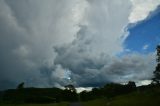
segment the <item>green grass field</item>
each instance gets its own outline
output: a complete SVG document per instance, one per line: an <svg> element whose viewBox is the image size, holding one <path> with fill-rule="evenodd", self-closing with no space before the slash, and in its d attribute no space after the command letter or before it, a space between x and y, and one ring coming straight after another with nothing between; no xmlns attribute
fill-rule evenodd
<svg viewBox="0 0 160 106"><path fill-rule="evenodd" d="M95 100L84 102L82 102L83 106L160 106L160 87L156 88L152 88L147 90L141 91L136 91L125 95L121 95L113 98L108 99L106 98L100 98ZM69 103L65 102L61 102L63 103L47 104L8 104L0 103L0 106L69 106Z"/></svg>
<svg viewBox="0 0 160 106"><path fill-rule="evenodd" d="M144 92L136 92L125 95L118 96L114 98L113 98L110 100L104 99L106 98L101 99L97 99L92 101L84 102L83 105L86 106L160 106L160 93L159 89L155 90L152 90Z"/></svg>
<svg viewBox="0 0 160 106"><path fill-rule="evenodd" d="M68 106L69 104L70 103L62 102L64 103L60 103L50 104L0 104L0 106Z"/></svg>

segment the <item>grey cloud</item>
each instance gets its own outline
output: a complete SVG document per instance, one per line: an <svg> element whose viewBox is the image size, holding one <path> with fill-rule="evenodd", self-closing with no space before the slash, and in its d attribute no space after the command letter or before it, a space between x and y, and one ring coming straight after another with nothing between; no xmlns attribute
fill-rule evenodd
<svg viewBox="0 0 160 106"><path fill-rule="evenodd" d="M123 42L127 34L126 27L128 24L128 17L131 11L131 2L127 0L102 0L100 1L94 0L27 0L0 0L0 71L0 89L16 87L17 84L23 81L29 86L43 87L62 86L68 83L73 83L79 86L96 86L101 85L107 82L113 81L117 82L118 81L122 82L131 79L136 79L138 80L150 78L153 65L150 68L148 64L153 58L143 58L138 60L141 56L142 55L131 56L131 58L127 57L120 58L113 56L124 50L123 49ZM65 74L67 70L71 71L71 81L66 78ZM142 70L140 74L136 74L138 70ZM134 64L135 58L138 59L136 60L138 64ZM145 71L148 76L142 77L146 75ZM123 68L119 67L123 65Z"/></svg>
<svg viewBox="0 0 160 106"><path fill-rule="evenodd" d="M124 1L125 3L121 1L113 1L115 0L109 1L110 0L101 1L91 0L93 1L88 0L89 6L87 9L87 14L84 19L87 24L80 26L80 30L76 35L76 39L71 43L55 47L55 51L57 55L54 61L56 65L57 64L61 65L65 69L69 69L72 73L71 77L74 82L78 86L99 86L108 82L116 82L123 83L130 80L133 80L137 82L143 80L151 79L155 64L153 61L155 61L155 57L153 53L145 55L134 53L122 56L123 57L115 56L123 50L123 41L127 35L128 32L126 31L128 23L128 18L131 7L130 6L130 2Z"/></svg>
<svg viewBox="0 0 160 106"><path fill-rule="evenodd" d="M137 82L143 80L151 79L152 75L155 65L155 57L154 53L149 54L145 55L134 53L126 54L123 56L113 56L112 54L108 54L108 53L104 54L103 52L99 55L96 53L95 55L91 50L90 52L90 48L92 40L90 39L91 40L86 39L88 32L86 31L88 31L86 26L81 26L81 30L77 33L77 39L76 39L71 43L70 44L56 47L54 49L57 54L57 55L54 62L57 64L61 65L64 69L69 69L72 73L71 77L74 82L77 86L82 86L86 87L91 86L99 86L103 85L108 82L114 82L123 83L132 80ZM93 50L96 52L97 49Z"/></svg>
<svg viewBox="0 0 160 106"><path fill-rule="evenodd" d="M77 86L89 87L92 86L101 86L109 82L124 83L129 81L130 80L137 82L145 80L151 79L155 65L155 55L151 53L151 54L146 55L138 54L130 54L120 57L113 56L111 57L107 55L108 56L102 57L97 56L95 57L85 56L84 54L80 52L78 53L69 48L66 48L66 49L71 52L67 54L70 54L74 56L68 56L66 53L66 51L64 51L64 54L59 54L55 60L56 62L56 64L60 64L65 68L66 68L72 71L71 77ZM87 57L87 61L86 59Z"/></svg>
<svg viewBox="0 0 160 106"><path fill-rule="evenodd" d="M0 76L1 74L0 81L0 89L6 88L4 83L10 82L7 87L15 87L19 83L23 81L27 83L28 86L37 86L39 87L54 86L54 83L56 83L56 79L52 81L51 76L43 73L44 67L48 67L44 70L50 72L54 71L54 66L53 62L56 55L53 51L53 45L59 45L70 42L74 39L74 34L78 29L77 24L82 20L74 20L73 16L79 13L74 14L71 9L80 8L73 5L81 5L84 3L78 3L73 0L68 1L64 0L58 1L60 0L46 0L48 1L40 0L16 0L12 1L8 0L0 0L0 57ZM80 9L79 11L83 13Z"/></svg>

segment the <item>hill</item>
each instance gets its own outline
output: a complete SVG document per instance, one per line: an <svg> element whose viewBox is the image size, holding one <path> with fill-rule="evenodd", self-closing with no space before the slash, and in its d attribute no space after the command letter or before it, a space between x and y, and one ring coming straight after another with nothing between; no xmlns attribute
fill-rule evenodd
<svg viewBox="0 0 160 106"><path fill-rule="evenodd" d="M57 88L24 88L20 89L11 89L4 91L3 96L3 102L8 103L36 103L40 104L39 103L43 104L50 103L56 103L64 101L68 101L69 102L73 101L77 101L78 99L77 93L66 89L64 90Z"/></svg>
<svg viewBox="0 0 160 106"><path fill-rule="evenodd" d="M154 87L156 88L152 88L142 91L137 91L127 94L114 97L109 99L105 98L93 100L91 101L83 102L84 106L159 106L160 102L160 87Z"/></svg>

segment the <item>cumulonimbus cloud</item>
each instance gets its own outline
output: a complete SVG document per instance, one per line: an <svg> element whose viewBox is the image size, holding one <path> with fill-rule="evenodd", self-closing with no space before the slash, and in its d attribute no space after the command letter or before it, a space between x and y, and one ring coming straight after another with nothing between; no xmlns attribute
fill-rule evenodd
<svg viewBox="0 0 160 106"><path fill-rule="evenodd" d="M154 65L148 68L148 65L153 58L148 58L139 60L139 64L132 64L136 56L126 57L131 64L124 63L124 59L115 57L119 52L123 52L123 42L128 35L126 28L129 23L134 23L143 20L148 16L149 12L154 10L159 3L159 0L155 0L153 5L150 4L150 0L146 1L144 7L151 5L146 11L141 11L137 9L143 2L138 3L136 0L103 0L99 1L95 0L68 0L70 1L62 0L16 0L13 1L9 0L0 0L0 72L0 85L1 89L14 87L19 83L23 81L29 86L46 87L67 85L68 81L65 77L66 70L72 71L70 77L74 79L73 83L82 86L90 86L99 85L108 81L117 81L118 75L122 78L121 82L131 79L135 72L128 69L133 67L138 67L132 69L136 70L143 70L142 68L146 67L151 70L146 71L150 75ZM120 75L121 70L111 68L119 64L124 67L121 72L125 74ZM145 79L151 76L143 77L146 74L139 74ZM110 77L109 73L113 73ZM137 80L141 80L138 76ZM139 14L140 11L143 14ZM146 16L144 17L138 15L140 15Z"/></svg>

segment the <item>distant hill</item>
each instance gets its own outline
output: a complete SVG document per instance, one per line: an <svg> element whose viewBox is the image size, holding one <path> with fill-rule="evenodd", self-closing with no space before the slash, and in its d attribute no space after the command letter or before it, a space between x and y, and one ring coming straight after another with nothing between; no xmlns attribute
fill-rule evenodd
<svg viewBox="0 0 160 106"><path fill-rule="evenodd" d="M57 88L24 88L20 89L11 89L4 91L3 100L4 102L15 103L53 103L63 101L74 101L78 100L78 97L76 92L72 92L68 90L64 90Z"/></svg>
<svg viewBox="0 0 160 106"><path fill-rule="evenodd" d="M160 102L160 85L155 85L151 84L149 85L136 87L135 83L131 81L129 81L129 83L124 85L120 84L111 83L99 88L94 88L90 91L84 91L80 93L76 93L76 90L70 89L73 87L71 86L67 86L66 89L52 88L25 88L9 89L3 92L0 92L1 103L3 104L7 103L12 104L46 104L64 102L74 102L79 101L83 102L84 106L159 106Z"/></svg>
<svg viewBox="0 0 160 106"><path fill-rule="evenodd" d="M138 91L132 92L131 93L118 96L114 97L110 99L105 98L97 99L85 102L83 102L83 105L86 106L160 106L160 87L156 87L152 88L151 87L142 91Z"/></svg>
<svg viewBox="0 0 160 106"><path fill-rule="evenodd" d="M0 100L1 102L4 92L3 91L0 91Z"/></svg>

